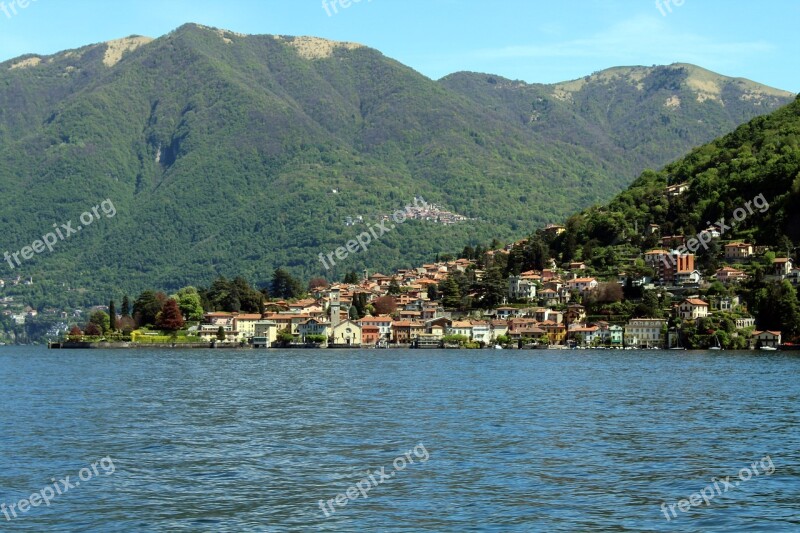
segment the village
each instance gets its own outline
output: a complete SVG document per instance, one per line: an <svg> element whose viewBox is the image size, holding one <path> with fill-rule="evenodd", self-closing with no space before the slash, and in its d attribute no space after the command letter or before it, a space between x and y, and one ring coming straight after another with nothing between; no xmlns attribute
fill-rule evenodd
<svg viewBox="0 0 800 533"><path fill-rule="evenodd" d="M731 337L742 339L738 347L776 349L783 344L781 331L759 331L734 287L748 277L744 271L727 265L719 269L711 280L704 280L695 266L695 255L671 249L653 249L642 256L653 275L631 278L624 273L605 282L587 274L587 264L578 261L558 269L553 259L549 268L509 276L503 304L490 309L446 310L441 301L431 298L450 276L471 271L478 280L483 274L473 259L441 261L387 275L365 272L360 282L313 287L308 298L291 301L267 301L264 314L206 312L203 322L191 333L209 341L263 347L389 348L394 347L431 348L451 347L472 348L598 348L681 349L681 332L687 327L696 328L712 317L732 324ZM623 322L588 315L585 303L597 291L610 284L637 286L666 293L672 302L662 317L632 317ZM729 264L743 264L767 251L741 241L724 244L724 259ZM800 271L788 258L775 258L769 278L789 281L796 287L800 281ZM358 318L352 307L358 297L368 304L389 300L390 309ZM712 283L732 289L727 296L700 297ZM661 239L664 244L677 247L684 238L672 236ZM720 343L711 330L706 348L716 349ZM543 231L559 234L565 228L551 224ZM516 243L486 254L508 254Z"/></svg>

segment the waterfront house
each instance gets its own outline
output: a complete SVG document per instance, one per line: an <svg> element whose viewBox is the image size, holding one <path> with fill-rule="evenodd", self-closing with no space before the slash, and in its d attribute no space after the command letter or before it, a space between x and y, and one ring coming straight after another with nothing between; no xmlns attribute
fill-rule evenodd
<svg viewBox="0 0 800 533"><path fill-rule="evenodd" d="M752 344L757 348L766 346L767 347L778 347L781 343L781 331L754 331L752 334Z"/></svg>
<svg viewBox="0 0 800 533"><path fill-rule="evenodd" d="M262 320L262 314L238 314L233 319L233 328L239 333L239 340L247 340L253 338L255 335L255 324Z"/></svg>
<svg viewBox="0 0 800 533"><path fill-rule="evenodd" d="M525 339L529 340L533 340L540 343L548 343L547 332L533 323L527 323L525 324L521 324L514 328L513 330L509 329L507 335L511 340L521 340Z"/></svg>
<svg viewBox="0 0 800 533"><path fill-rule="evenodd" d="M297 334L302 342L307 342L307 337L314 335L321 335L327 338L330 334L330 322L324 321L314 318L309 318L297 326Z"/></svg>
<svg viewBox="0 0 800 533"><path fill-rule="evenodd" d="M662 346L663 342L662 329L667 325L667 320L663 319L643 318L630 319L625 329L624 334L625 345L639 347L647 347Z"/></svg>
<svg viewBox="0 0 800 533"><path fill-rule="evenodd" d="M488 344L493 341L491 324L487 321L476 320L472 322L472 340Z"/></svg>
<svg viewBox="0 0 800 533"><path fill-rule="evenodd" d="M355 345L357 346L362 344L362 326L355 322L350 320L345 320L331 328L331 332L332 344L337 345Z"/></svg>
<svg viewBox="0 0 800 533"><path fill-rule="evenodd" d="M359 322L362 327L367 326L373 326L378 328L380 338L386 340L391 339L393 321L391 317L385 316L375 316L367 315L360 320Z"/></svg>
<svg viewBox="0 0 800 533"><path fill-rule="evenodd" d="M393 342L399 344L408 344L414 341L418 335L425 332L425 327L423 323L408 321L396 321L391 324Z"/></svg>
<svg viewBox="0 0 800 533"><path fill-rule="evenodd" d="M490 320L490 324L492 332L492 339L495 340L501 336L507 336L508 332L508 323L506 320L496 319L491 321Z"/></svg>
<svg viewBox="0 0 800 533"><path fill-rule="evenodd" d="M254 323L252 342L254 347L269 347L273 346L277 339L278 328L276 323L268 320L261 320Z"/></svg>
<svg viewBox="0 0 800 533"><path fill-rule="evenodd" d="M373 346L378 343L381 337L378 326L365 325L361 327L362 345L367 346Z"/></svg>
<svg viewBox="0 0 800 533"><path fill-rule="evenodd" d="M558 323L551 321L546 321L538 324L538 327L545 331L549 344L554 345L563 344L566 338L567 330L563 323Z"/></svg>
<svg viewBox="0 0 800 533"><path fill-rule="evenodd" d="M473 330L473 326L471 322L466 320L461 321L453 321L450 326L447 330L447 335L463 335L470 339L472 338Z"/></svg>

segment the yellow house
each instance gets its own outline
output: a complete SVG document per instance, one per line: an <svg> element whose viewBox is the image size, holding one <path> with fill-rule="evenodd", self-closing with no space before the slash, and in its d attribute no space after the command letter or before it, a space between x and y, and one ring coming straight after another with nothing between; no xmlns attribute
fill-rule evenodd
<svg viewBox="0 0 800 533"><path fill-rule="evenodd" d="M262 314L240 314L234 317L234 329L238 332L240 340L246 340L255 336L255 325L262 320Z"/></svg>
<svg viewBox="0 0 800 533"><path fill-rule="evenodd" d="M266 320L261 320L254 323L252 340L254 347L272 347L277 340L278 326L275 322Z"/></svg>

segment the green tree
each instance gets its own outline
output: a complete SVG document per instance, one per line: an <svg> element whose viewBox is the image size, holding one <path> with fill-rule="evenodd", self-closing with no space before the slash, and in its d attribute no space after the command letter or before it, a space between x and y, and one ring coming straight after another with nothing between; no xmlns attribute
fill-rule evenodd
<svg viewBox="0 0 800 533"><path fill-rule="evenodd" d="M216 337L218 341L225 341L226 339L226 333L224 328L221 324L218 328L217 332Z"/></svg>
<svg viewBox="0 0 800 533"><path fill-rule="evenodd" d="M122 301L121 316L124 317L130 317L130 308L129 299L127 295L124 295Z"/></svg>
<svg viewBox="0 0 800 533"><path fill-rule="evenodd" d="M448 276L448 278L441 283L440 286L443 298L442 299L442 304L445 308L456 309L461 306L462 295L458 284L453 276Z"/></svg>
<svg viewBox="0 0 800 533"><path fill-rule="evenodd" d="M433 302L438 300L440 296L439 294L438 285L434 284L430 284L432 285L428 285L427 292L428 299Z"/></svg>
<svg viewBox="0 0 800 533"><path fill-rule="evenodd" d="M134 303L133 308L134 319L139 327L155 324L157 315L161 310L167 298L164 293L149 290L141 293L141 294Z"/></svg>
<svg viewBox="0 0 800 533"><path fill-rule="evenodd" d="M103 311L97 310L90 316L89 323L94 324L98 326L102 335L110 331L110 319L108 314Z"/></svg>
<svg viewBox="0 0 800 533"><path fill-rule="evenodd" d="M401 294L401 290L399 285L396 279L392 278L389 285L387 289L387 294L392 295L399 295Z"/></svg>
<svg viewBox="0 0 800 533"><path fill-rule="evenodd" d="M345 276L343 280L343 283L348 284L358 284L359 282L359 278L358 274L354 271L349 271Z"/></svg>
<svg viewBox="0 0 800 533"><path fill-rule="evenodd" d="M195 287L189 286L179 290L173 297L178 303L179 308L182 314L187 320L194 321L202 320L204 313L200 295L198 291Z"/></svg>
<svg viewBox="0 0 800 533"><path fill-rule="evenodd" d="M277 341L283 345L287 345L294 341L294 337L288 327L277 332Z"/></svg>
<svg viewBox="0 0 800 533"><path fill-rule="evenodd" d="M277 268L274 272L270 289L271 295L276 298L288 299L300 297L303 292L301 284L286 271L281 268Z"/></svg>
<svg viewBox="0 0 800 533"><path fill-rule="evenodd" d="M485 272L481 280L477 282L475 288L478 294L478 306L484 309L491 309L502 303L507 293L507 282L504 278L501 270L497 268L491 268Z"/></svg>
<svg viewBox="0 0 800 533"><path fill-rule="evenodd" d="M109 301L109 317L110 323L109 328L113 333L118 329L117 324L117 320L116 309L114 300Z"/></svg>

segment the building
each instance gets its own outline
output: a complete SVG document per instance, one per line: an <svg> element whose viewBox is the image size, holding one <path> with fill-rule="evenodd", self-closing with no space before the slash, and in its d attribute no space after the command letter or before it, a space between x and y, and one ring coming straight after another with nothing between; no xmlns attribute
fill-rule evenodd
<svg viewBox="0 0 800 533"><path fill-rule="evenodd" d="M253 329L252 343L254 347L263 347L268 348L274 345L277 339L278 328L276 323L268 320L260 320L254 324Z"/></svg>
<svg viewBox="0 0 800 533"><path fill-rule="evenodd" d="M590 277L588 278L577 278L567 281L567 286L569 290L576 290L582 294L593 290L597 288L598 284L597 279Z"/></svg>
<svg viewBox="0 0 800 533"><path fill-rule="evenodd" d="M331 337L333 345L356 346L360 346L362 343L362 327L357 323L350 320L345 320L331 327Z"/></svg>
<svg viewBox="0 0 800 533"><path fill-rule="evenodd" d="M664 284L676 284L682 281L691 283L696 276L699 276L699 272L695 274L695 256L692 254L682 254L675 250L669 251L662 249L657 249L645 253L644 259L646 264L655 271L655 279Z"/></svg>
<svg viewBox="0 0 800 533"><path fill-rule="evenodd" d="M749 260L754 254L754 248L752 244L737 242L725 244L724 251L726 261L736 261Z"/></svg>
<svg viewBox="0 0 800 533"><path fill-rule="evenodd" d="M514 300L522 300L531 301L535 299L537 294L537 286L535 280L521 276L509 276L508 283L508 291L509 299Z"/></svg>
<svg viewBox="0 0 800 533"><path fill-rule="evenodd" d="M362 345L367 346L372 346L378 343L381 337L378 326L371 326L367 325L361 327Z"/></svg>
<svg viewBox="0 0 800 533"><path fill-rule="evenodd" d="M732 283L740 282L746 280L747 276L745 272L731 267L726 266L716 271L715 278L722 283L726 285Z"/></svg>
<svg viewBox="0 0 800 533"><path fill-rule="evenodd" d="M639 347L660 347L664 345L662 332L666 326L668 320L662 319L644 318L630 319L625 329L624 334L625 345Z"/></svg>
<svg viewBox="0 0 800 533"><path fill-rule="evenodd" d="M793 269L793 264L792 259L788 258L776 258L773 262L773 274L782 278L788 277Z"/></svg>
<svg viewBox="0 0 800 533"><path fill-rule="evenodd" d="M302 342L307 342L307 338L312 335L317 336L323 336L327 339L329 336L331 323L314 318L310 318L297 326L297 334Z"/></svg>
<svg viewBox="0 0 800 533"><path fill-rule="evenodd" d="M421 323L409 321L397 321L392 323L392 330L393 342L400 344L409 344L413 342L418 335L425 332L425 326Z"/></svg>
<svg viewBox="0 0 800 533"><path fill-rule="evenodd" d="M255 335L255 325L262 320L262 314L238 314L233 319L233 326L236 331L238 331L239 336L239 340L247 340L252 339Z"/></svg>
<svg viewBox="0 0 800 533"><path fill-rule="evenodd" d="M689 298L680 303L678 310L678 316L684 320L691 320L695 321L701 318L706 318L709 314L709 304L702 300L694 298Z"/></svg>
<svg viewBox="0 0 800 533"><path fill-rule="evenodd" d="M497 319L506 320L514 316L519 316L520 309L512 307L505 306L499 307L495 309L495 315Z"/></svg>
<svg viewBox="0 0 800 533"><path fill-rule="evenodd" d="M472 321L472 340L486 344L490 344L493 340L491 323L487 321Z"/></svg>
<svg viewBox="0 0 800 533"><path fill-rule="evenodd" d="M758 348L766 346L767 347L778 347L781 343L781 331L754 331L752 334L752 340L754 347Z"/></svg>
<svg viewBox="0 0 800 533"><path fill-rule="evenodd" d="M379 316L377 317L368 315L364 317L359 321L362 328L366 326L373 326L378 328L380 339L387 340L391 338L392 332L392 326L393 320L387 316Z"/></svg>

